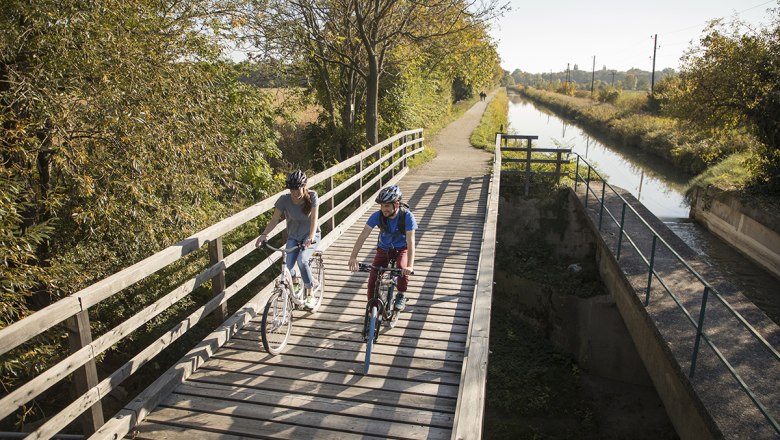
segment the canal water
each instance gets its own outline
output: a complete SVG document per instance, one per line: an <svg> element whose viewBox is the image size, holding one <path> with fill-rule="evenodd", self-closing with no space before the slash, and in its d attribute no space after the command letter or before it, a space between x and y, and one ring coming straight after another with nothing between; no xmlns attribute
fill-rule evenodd
<svg viewBox="0 0 780 440"><path fill-rule="evenodd" d="M684 197L684 190L690 176L677 170L659 158L637 149L623 147L595 139L590 134L546 109L539 107L519 96L510 94L508 117L510 134L536 135L538 145L543 148L571 148L604 174L609 183L627 190L640 201L706 261L726 277L775 322L780 324L780 281L753 263L699 225L689 220L689 206Z"/></svg>

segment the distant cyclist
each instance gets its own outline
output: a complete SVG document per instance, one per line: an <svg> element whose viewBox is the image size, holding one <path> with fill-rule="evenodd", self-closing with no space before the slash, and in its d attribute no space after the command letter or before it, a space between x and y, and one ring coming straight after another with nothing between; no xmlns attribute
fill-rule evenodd
<svg viewBox="0 0 780 440"><path fill-rule="evenodd" d="M321 234L318 224L318 197L316 192L307 189L307 178L304 172L300 170L292 171L287 177L286 184L291 193L280 196L275 203L275 209L271 219L255 244L259 247L267 239L267 235L278 223L283 213L287 223L288 242L285 247L294 249L287 253L286 264L294 279L294 285L298 282L295 266L296 260L306 292L306 298L305 307L312 308L315 304L316 300L311 294L314 282L309 262L311 256L314 252L320 240ZM302 251L297 248L298 244L302 244L304 250Z"/></svg>
<svg viewBox="0 0 780 440"><path fill-rule="evenodd" d="M408 277L413 271L415 254L415 232L417 224L413 214L406 205L401 202L402 192L398 186L394 185L382 189L375 200L380 205L380 209L371 215L355 243L348 264L351 271L358 271L357 255L374 227L380 226L380 230L376 252L373 261L373 266L386 266L391 258L395 258L398 268L403 269L403 276L399 278L397 286L398 292L394 306L396 311L401 311L405 308ZM368 299L372 298L378 272L374 268L369 275L368 286Z"/></svg>

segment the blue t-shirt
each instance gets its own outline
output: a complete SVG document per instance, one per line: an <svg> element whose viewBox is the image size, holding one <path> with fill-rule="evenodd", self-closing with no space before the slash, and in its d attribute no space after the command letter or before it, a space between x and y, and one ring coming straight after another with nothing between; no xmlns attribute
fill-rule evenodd
<svg viewBox="0 0 780 440"><path fill-rule="evenodd" d="M413 214L410 210L406 210L406 215L405 224L406 231L399 231L398 229L400 216L398 216L394 219L387 219L385 232L380 232L378 242L378 247L385 250L407 247L407 241L405 232L417 229L417 224ZM380 222L381 211L375 211L365 223L372 228L379 226Z"/></svg>

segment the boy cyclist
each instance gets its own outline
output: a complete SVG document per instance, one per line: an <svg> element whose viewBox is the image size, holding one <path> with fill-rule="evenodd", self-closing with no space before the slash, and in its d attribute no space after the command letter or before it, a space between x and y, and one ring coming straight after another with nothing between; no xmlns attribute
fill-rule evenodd
<svg viewBox="0 0 780 440"><path fill-rule="evenodd" d="M395 310L402 311L406 304L406 293L408 282L408 276L413 273L415 253L415 231L418 225L413 215L401 202L402 194L398 186L394 185L382 189L375 200L380 205L380 209L372 214L357 239L354 246L348 264L351 271L358 271L357 255L366 239L374 227L379 226L380 230L376 252L373 261L373 266L387 266L389 259L395 258L398 267L402 269L403 276L399 277L397 286L398 292L394 306ZM372 298L378 272L373 268L369 275L368 286L368 299Z"/></svg>

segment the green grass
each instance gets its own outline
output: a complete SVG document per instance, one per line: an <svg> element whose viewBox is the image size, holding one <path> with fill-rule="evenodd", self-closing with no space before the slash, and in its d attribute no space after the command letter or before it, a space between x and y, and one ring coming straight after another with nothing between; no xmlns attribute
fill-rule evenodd
<svg viewBox="0 0 780 440"><path fill-rule="evenodd" d="M724 190L738 190L746 187L753 175L749 165L750 163L755 161L754 153L750 152L739 152L731 155L716 165L709 168L702 173L698 175L690 181L686 190L686 194L690 193L695 188L705 188L711 185Z"/></svg>
<svg viewBox="0 0 780 440"><path fill-rule="evenodd" d="M645 91L622 91L619 96L615 106L622 111L631 112L635 113L644 111L648 101L648 93Z"/></svg>
<svg viewBox="0 0 780 440"><path fill-rule="evenodd" d="M437 155L436 151L431 148L426 146L422 152L417 154L409 159L407 163L410 169L415 168L434 159Z"/></svg>
<svg viewBox="0 0 780 440"><path fill-rule="evenodd" d="M718 136L694 128L675 119L656 115L646 111L647 96L645 92L622 92L615 104L598 103L587 98L576 98L532 88L522 88L517 91L537 103L549 108L564 117L573 119L579 125L611 139L616 143L646 151L664 159L675 167L692 175L696 175L734 153L754 149L756 145L755 140L736 131L724 132Z"/></svg>
<svg viewBox="0 0 780 440"><path fill-rule="evenodd" d="M491 101L489 102L478 127L472 133L470 139L472 146L490 151L495 150L495 133L501 131L502 127L505 131L508 126L508 97L505 89L501 89Z"/></svg>
<svg viewBox="0 0 780 440"><path fill-rule="evenodd" d="M593 408L587 392L581 388L579 368L571 357L556 348L540 334L506 309L495 303L491 318L490 355L486 396L486 412L483 439L544 439L589 438L597 431Z"/></svg>

